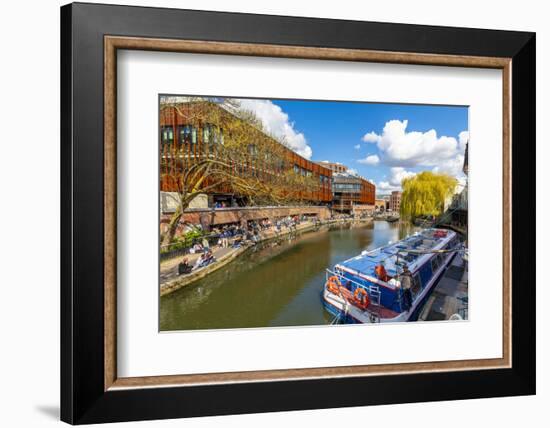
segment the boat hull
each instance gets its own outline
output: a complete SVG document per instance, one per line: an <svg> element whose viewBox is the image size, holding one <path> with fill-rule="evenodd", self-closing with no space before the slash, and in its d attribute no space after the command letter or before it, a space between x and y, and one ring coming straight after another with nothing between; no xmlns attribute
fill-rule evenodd
<svg viewBox="0 0 550 428"><path fill-rule="evenodd" d="M422 291L415 296L411 308L407 311L402 312L393 317L382 317L371 311L358 308L341 296L333 293L325 286L323 290L323 302L326 310L339 319L341 323L350 324L354 323L365 324L390 323L416 321L425 303L435 288L440 279L456 255L451 253L445 260Z"/></svg>

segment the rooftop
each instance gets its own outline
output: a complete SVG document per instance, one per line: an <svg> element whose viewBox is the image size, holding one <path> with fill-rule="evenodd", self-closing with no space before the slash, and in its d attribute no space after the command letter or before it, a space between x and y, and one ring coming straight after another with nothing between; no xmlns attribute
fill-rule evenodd
<svg viewBox="0 0 550 428"><path fill-rule="evenodd" d="M421 252L441 249L456 233L443 229L426 229L421 232L410 236L404 239L370 251L364 251L359 255L338 264L337 267L341 267L349 269L364 275L375 276L375 267L383 262L388 275L393 276L402 271L402 267L405 263L412 273L432 255L430 253L424 254L416 252ZM415 250L413 253L409 250Z"/></svg>

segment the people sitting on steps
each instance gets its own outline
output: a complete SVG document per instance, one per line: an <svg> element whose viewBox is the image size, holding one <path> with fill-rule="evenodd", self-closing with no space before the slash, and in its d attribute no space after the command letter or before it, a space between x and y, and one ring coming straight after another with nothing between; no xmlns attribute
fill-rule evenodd
<svg viewBox="0 0 550 428"><path fill-rule="evenodd" d="M193 267L194 266L190 265L187 258L184 258L178 265L178 274L181 275L188 274L192 271Z"/></svg>
<svg viewBox="0 0 550 428"><path fill-rule="evenodd" d="M211 251L209 250L208 250L199 257L196 262L193 268L194 269L198 269L206 266L210 264L215 261L215 259Z"/></svg>

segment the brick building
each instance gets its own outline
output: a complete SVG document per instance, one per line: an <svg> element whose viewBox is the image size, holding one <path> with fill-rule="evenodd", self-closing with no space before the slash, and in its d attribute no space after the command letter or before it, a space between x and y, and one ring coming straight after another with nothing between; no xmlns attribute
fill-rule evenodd
<svg viewBox="0 0 550 428"><path fill-rule="evenodd" d="M314 205L323 205L330 204L332 200L332 170L302 157L290 149L282 145L250 123L240 118L233 112L217 103L208 101L198 101L167 104L161 107L160 116L160 192L177 192L177 178L201 156L216 157L219 152L216 148L224 145L224 140L231 137L226 135L223 124L238 120L247 133L249 159L240 162L236 168L252 168L256 172L267 177L292 171L301 176L314 178L318 184L317 189L302 195L302 199ZM219 204L226 207L247 205L247 198L226 185L208 189L208 206L215 206ZM258 147L263 144L278 144L277 156L281 158L275 171L273 159L266 160L269 153L258 154ZM210 184L207 179L203 184L205 189ZM211 122L214 115L216 119L216 126Z"/></svg>
<svg viewBox="0 0 550 428"><path fill-rule="evenodd" d="M389 209L393 212L399 212L400 210L401 197L402 193L401 191L392 191L391 196L390 194Z"/></svg>

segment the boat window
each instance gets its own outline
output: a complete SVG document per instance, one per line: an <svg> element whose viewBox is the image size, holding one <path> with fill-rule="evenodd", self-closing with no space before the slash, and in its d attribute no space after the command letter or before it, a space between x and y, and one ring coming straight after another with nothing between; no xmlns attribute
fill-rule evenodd
<svg viewBox="0 0 550 428"><path fill-rule="evenodd" d="M413 277L413 281L412 288L413 293L417 293L421 291L421 285L420 276L417 272Z"/></svg>
<svg viewBox="0 0 550 428"><path fill-rule="evenodd" d="M439 267L439 261L437 257L438 256L436 256L432 258L431 263L432 268L432 272L435 273Z"/></svg>

